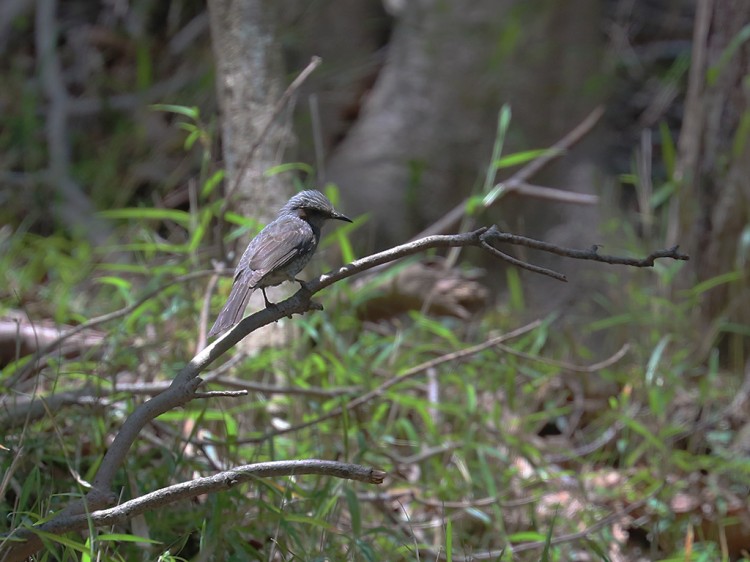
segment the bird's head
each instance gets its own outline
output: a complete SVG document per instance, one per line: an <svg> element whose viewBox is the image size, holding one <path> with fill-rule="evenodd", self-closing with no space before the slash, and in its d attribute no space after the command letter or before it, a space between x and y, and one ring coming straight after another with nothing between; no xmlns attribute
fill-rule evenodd
<svg viewBox="0 0 750 562"><path fill-rule="evenodd" d="M283 213L291 213L315 225L320 226L327 220L334 219L349 222L353 221L344 215L336 211L328 198L323 194L316 190L307 190L294 195L284 206L281 211Z"/></svg>

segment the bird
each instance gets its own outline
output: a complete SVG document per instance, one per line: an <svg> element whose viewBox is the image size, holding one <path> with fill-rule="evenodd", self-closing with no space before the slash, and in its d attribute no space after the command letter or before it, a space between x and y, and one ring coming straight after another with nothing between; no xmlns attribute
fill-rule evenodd
<svg viewBox="0 0 750 562"><path fill-rule="evenodd" d="M250 242L236 267L232 289L225 305L219 314L207 337L211 337L222 333L239 322L243 314L250 296L258 287L262 290L266 307L273 306L266 295L265 288L278 285L285 281L296 281L304 286L303 282L294 277L308 264L315 252L320 239L322 226L329 219L353 222L350 218L336 211L328 198L318 190L305 190L291 197L279 212L276 218L262 229Z"/></svg>

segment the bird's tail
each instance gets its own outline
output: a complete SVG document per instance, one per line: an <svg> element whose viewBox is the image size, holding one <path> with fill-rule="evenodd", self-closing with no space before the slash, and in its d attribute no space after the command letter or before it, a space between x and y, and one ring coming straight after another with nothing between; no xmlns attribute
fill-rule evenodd
<svg viewBox="0 0 750 562"><path fill-rule="evenodd" d="M249 279L240 277L233 284L230 294L224 307L219 314L213 326L208 333L207 338L222 333L239 322L247 305L249 299L254 289L251 285Z"/></svg>

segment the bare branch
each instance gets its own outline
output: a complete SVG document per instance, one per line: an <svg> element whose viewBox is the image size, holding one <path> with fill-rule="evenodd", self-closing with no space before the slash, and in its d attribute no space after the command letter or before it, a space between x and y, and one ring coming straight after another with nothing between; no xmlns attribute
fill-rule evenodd
<svg viewBox="0 0 750 562"><path fill-rule="evenodd" d="M598 253L599 245L594 245L588 250L579 250L566 248L545 242L500 231L495 225L487 230L482 239L515 244L575 259L596 261L615 265L625 265L635 267L653 267L656 259L665 258L684 261L690 260L688 255L678 252L678 246L674 246L668 249L654 251L644 258L629 258L616 256L602 255Z"/></svg>
<svg viewBox="0 0 750 562"><path fill-rule="evenodd" d="M333 397L348 394L352 394L361 390L359 387L344 387L327 389L315 387L293 387L269 385L227 377L219 377L211 381L225 386L244 389L250 391L268 394L276 394L327 397Z"/></svg>
<svg viewBox="0 0 750 562"><path fill-rule="evenodd" d="M524 197L557 202L584 205L596 205L599 201L599 196L586 193L582 193L559 189L536 185L520 181L501 182L506 188L508 193L514 193Z"/></svg>
<svg viewBox="0 0 750 562"><path fill-rule="evenodd" d="M582 373L593 373L612 365L617 362L626 355L630 348L630 344L625 344L614 354L608 358L600 362L586 366L575 365L567 362L553 360L533 355L516 350L508 346L498 343L497 347L506 353L528 360L542 363L548 365L554 366L565 370Z"/></svg>
<svg viewBox="0 0 750 562"><path fill-rule="evenodd" d="M59 211L59 216L69 224L82 226L92 242L99 243L109 235L107 224L96 217L92 203L82 188L71 174L71 145L68 124L70 98L63 75L62 65L57 48L58 28L56 14L58 4L57 0L37 0L36 5L35 30L35 45L41 85L48 102L48 107L45 131L47 148L49 155L49 177L63 201Z"/></svg>
<svg viewBox="0 0 750 562"><path fill-rule="evenodd" d="M238 390L236 391L218 391L194 392L194 398L203 398L226 397L231 397L248 396L248 390Z"/></svg>
<svg viewBox="0 0 750 562"><path fill-rule="evenodd" d="M493 255L513 265L533 272L542 274L564 282L568 282L566 276L552 270L524 262L500 251L493 247L483 239L480 243L482 248L489 252Z"/></svg>
<svg viewBox="0 0 750 562"><path fill-rule="evenodd" d="M322 475L380 485L386 476L385 472L361 465L323 460L310 460L276 461L246 465L212 475L173 485L144 495L125 502L113 508L98 510L88 513L56 518L45 525L44 531L57 534L88 529L90 525L97 527L121 524L138 515L162 506L206 494L230 489L240 484L260 478L300 475ZM34 530L26 530L18 533L30 535Z"/></svg>

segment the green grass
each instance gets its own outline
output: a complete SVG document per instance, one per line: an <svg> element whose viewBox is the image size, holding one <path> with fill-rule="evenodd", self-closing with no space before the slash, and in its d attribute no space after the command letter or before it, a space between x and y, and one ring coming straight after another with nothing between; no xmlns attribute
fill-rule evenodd
<svg viewBox="0 0 750 562"><path fill-rule="evenodd" d="M582 540L556 543L553 538L577 532L620 509L641 502L640 513L650 514L641 528L660 535L658 554L664 559L680 559L691 517L673 514L669 503L679 494L694 494L696 486L710 488L711 475L723 483L712 491L717 511L748 478L750 462L731 454L732 430L691 433L691 425L702 413L719 416L739 384L716 364L708 369L691 361L680 325L700 287L679 298L655 300L652 286L634 280L618 298L631 306L619 316L604 284L599 300L604 311L580 336L574 356L557 328L562 320L554 317L508 343L509 349L490 348L407 378L359 408L297 432L273 436L273 430L317 418L416 366L519 327L515 318L524 301L517 284L513 301L471 324L413 313L375 332L357 320L345 286L331 288L319 296L326 308L292 320L294 337L284 349L268 349L244 357L228 374L253 382L327 391L356 388L356 392L336 396L251 393L246 397L199 400L163 416L143 431L118 478L117 491L126 499L226 467L270 460L320 458L368 464L388 472L387 484L377 487L314 476L264 480L150 512L124 526L98 531L87 540L76 534L44 537L52 558L126 560L139 558L192 559L200 552L215 559L269 559L275 551L288 560L398 560L435 559L428 551L449 551L452 559L484 551L495 551L497 560L511 560L511 546L537 542L537 548L518 554L521 560L565 560L582 551L604 558L612 541L611 525L593 531ZM107 406L65 406L4 433L0 471L8 476L0 503L0 515L8 528L39 522L86 491L109 440L142 397L122 393L107 395ZM108 388L114 380L169 380L192 353L205 281L175 284L115 322L101 326L106 344L73 357L57 357L43 372L35 392L42 396L83 388ZM135 302L140 294L186 272L195 257L160 246L133 247L131 263L156 262L158 268L120 273L114 265L97 262L95 253L51 240L47 263L54 259L55 276L43 280L26 250L39 242L30 235L13 240L2 258L13 269L19 294L44 313L69 322L82 317L85 308L78 305L82 288L98 287L87 307L113 309ZM596 373L573 372L559 361L584 365L606 358L603 352L586 344L586 335L606 335L609 344L630 342L631 353ZM708 536L693 553L720 553L718 538ZM614 436L591 449L586 448L614 427ZM65 297L56 302L41 296L53 291ZM731 524L731 509L715 525ZM0 385L14 372L4 369ZM222 305L215 295L212 311Z"/></svg>

